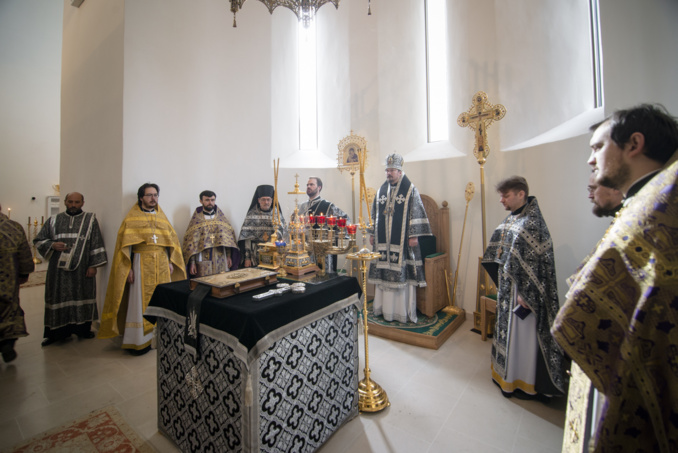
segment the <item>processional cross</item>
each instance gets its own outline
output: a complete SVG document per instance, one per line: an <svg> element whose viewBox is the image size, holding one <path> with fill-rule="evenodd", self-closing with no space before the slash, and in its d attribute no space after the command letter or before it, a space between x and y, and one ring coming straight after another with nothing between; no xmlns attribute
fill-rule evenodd
<svg viewBox="0 0 678 453"><path fill-rule="evenodd" d="M473 152L480 166L481 192L482 226L482 230L483 252L487 247L486 224L485 191L484 165L489 154L490 148L487 142L487 128L495 121L501 120L506 115L506 110L504 106L500 104L493 105L487 102L487 93L480 91L473 96L473 104L469 111L460 114L457 121L459 126L464 127L469 127L475 131L475 144ZM488 274L483 272L484 277L482 283L479 278L478 285L479 295L482 287L484 295L491 286ZM484 327L480 325L480 317L479 298L476 302L476 310L474 313L474 326L481 329Z"/></svg>
<svg viewBox="0 0 678 453"><path fill-rule="evenodd" d="M506 108L500 104L493 105L487 102L487 93L480 91L473 96L473 104L469 111L460 114L457 121L459 126L464 127L469 127L475 131L475 143L473 152L480 166L481 184L482 228L483 250L487 247L486 228L485 201L484 165L489 154L490 148L487 142L487 128L495 121L501 120L506 115Z"/></svg>

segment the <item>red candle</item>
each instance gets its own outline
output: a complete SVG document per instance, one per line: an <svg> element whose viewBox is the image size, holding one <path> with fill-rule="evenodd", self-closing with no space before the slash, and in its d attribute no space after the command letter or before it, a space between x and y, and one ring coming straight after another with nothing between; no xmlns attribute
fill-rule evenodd
<svg viewBox="0 0 678 453"><path fill-rule="evenodd" d="M338 218L337 221L337 226L341 228L345 228L346 226L346 218Z"/></svg>
<svg viewBox="0 0 678 453"><path fill-rule="evenodd" d="M346 226L348 234L350 234L352 235L356 233L357 229L357 225L353 224L350 224Z"/></svg>
<svg viewBox="0 0 678 453"><path fill-rule="evenodd" d="M315 224L316 220L314 216L313 215L309 215L307 218L307 223L313 225Z"/></svg>
<svg viewBox="0 0 678 453"><path fill-rule="evenodd" d="M318 225L324 225L325 223L326 217L322 214L321 214L317 216L316 219Z"/></svg>
<svg viewBox="0 0 678 453"><path fill-rule="evenodd" d="M331 217L327 218L327 224L330 226L335 226L337 221L337 219L333 216L329 216Z"/></svg>

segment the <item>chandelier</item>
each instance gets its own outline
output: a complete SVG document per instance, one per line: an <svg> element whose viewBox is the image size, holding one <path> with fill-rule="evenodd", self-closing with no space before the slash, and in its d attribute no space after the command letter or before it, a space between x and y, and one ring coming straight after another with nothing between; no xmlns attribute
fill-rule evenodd
<svg viewBox="0 0 678 453"><path fill-rule="evenodd" d="M304 26L308 26L320 7L328 3L333 4L337 10L340 0L258 0L265 4L271 15L278 6L285 7L293 11L299 21L302 21ZM230 9L234 16L233 21L233 27L237 27L236 20L236 14L242 7L246 0L229 0L231 4ZM370 0L368 0L368 15L371 15Z"/></svg>

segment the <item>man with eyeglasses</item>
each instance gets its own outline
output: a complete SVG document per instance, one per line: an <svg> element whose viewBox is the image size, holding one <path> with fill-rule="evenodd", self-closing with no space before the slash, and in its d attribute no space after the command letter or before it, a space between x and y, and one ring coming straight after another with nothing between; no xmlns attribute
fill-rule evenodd
<svg viewBox="0 0 678 453"><path fill-rule="evenodd" d="M258 264L258 256L257 254L258 244L264 242L269 242L275 230L278 240L283 240L286 235L286 224L279 205L277 210L280 215L280 225L274 225L273 212L274 186L268 185L259 185L256 190L239 235L238 242L241 253L242 262L243 267L256 267Z"/></svg>
<svg viewBox="0 0 678 453"><path fill-rule="evenodd" d="M122 348L127 349L135 355L146 354L150 349L153 325L143 318L143 314L157 285L186 278L181 248L176 232L158 204L159 188L157 184L145 183L137 191L138 201L130 210L121 225L118 234L111 271L109 279L98 338L104 339L123 335Z"/></svg>

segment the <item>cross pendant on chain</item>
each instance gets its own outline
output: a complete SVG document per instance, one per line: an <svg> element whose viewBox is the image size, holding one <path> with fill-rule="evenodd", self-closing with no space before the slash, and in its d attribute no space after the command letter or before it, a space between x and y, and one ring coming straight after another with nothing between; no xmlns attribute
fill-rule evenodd
<svg viewBox="0 0 678 453"><path fill-rule="evenodd" d="M152 238L153 242L157 244L157 240L158 238L154 233L152 237L151 235L151 240Z"/></svg>

